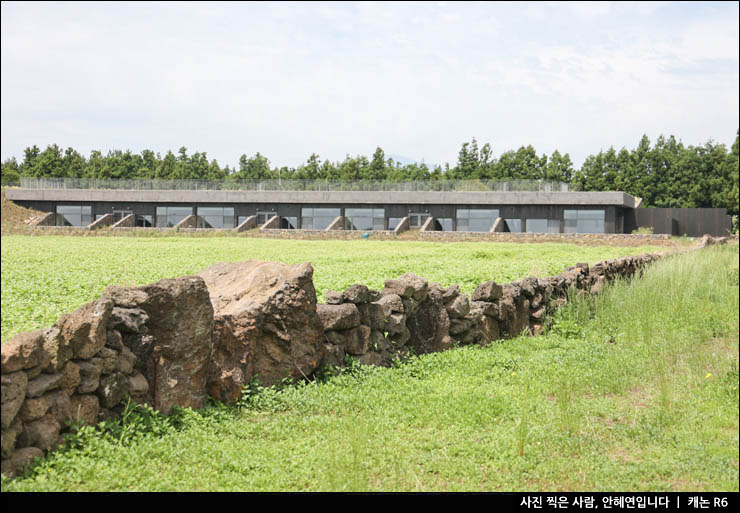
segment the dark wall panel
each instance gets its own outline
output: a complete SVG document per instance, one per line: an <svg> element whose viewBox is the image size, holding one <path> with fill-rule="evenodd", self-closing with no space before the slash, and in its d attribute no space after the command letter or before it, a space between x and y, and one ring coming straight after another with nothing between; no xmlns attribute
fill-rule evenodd
<svg viewBox="0 0 740 513"><path fill-rule="evenodd" d="M727 214L725 209L717 208L640 208L625 212L625 232L630 233L634 230L641 227L652 227L656 234L684 235L698 237L707 234L714 236L726 235L731 229L731 218Z"/></svg>

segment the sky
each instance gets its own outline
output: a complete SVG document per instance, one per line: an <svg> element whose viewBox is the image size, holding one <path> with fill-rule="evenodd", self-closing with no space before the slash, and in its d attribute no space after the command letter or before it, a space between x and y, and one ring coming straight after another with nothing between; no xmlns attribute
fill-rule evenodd
<svg viewBox="0 0 740 513"><path fill-rule="evenodd" d="M372 155L378 145L395 158L454 165L461 144L475 137L480 146L490 142L495 155L530 144L540 153L568 152L578 168L586 156L611 148L634 148L644 133L653 141L660 135L674 135L686 144L701 145L710 140L731 146L739 127L739 18L737 2L637 3L519 3L438 2L424 3L259 3L73 3L1 2L1 158L23 158L23 149L31 145L72 147L89 157L90 150L174 151L183 146L234 168L242 154L267 156L272 166L298 166L316 152L322 160L341 161L348 155Z"/></svg>

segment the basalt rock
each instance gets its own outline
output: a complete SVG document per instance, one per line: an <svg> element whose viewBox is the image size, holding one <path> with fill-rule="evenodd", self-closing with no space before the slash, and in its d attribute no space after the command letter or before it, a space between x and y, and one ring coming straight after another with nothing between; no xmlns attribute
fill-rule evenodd
<svg viewBox="0 0 740 513"><path fill-rule="evenodd" d="M351 303L346 303L337 305L329 305L321 304L317 305L317 313L324 330L344 330L353 328L359 326L361 322L361 317L360 312L357 306Z"/></svg>
<svg viewBox="0 0 740 513"><path fill-rule="evenodd" d="M1 346L2 374L11 373L20 370L31 368L36 366L43 365L47 357L43 347L44 337L44 330L35 330L37 331L20 333Z"/></svg>
<svg viewBox="0 0 740 513"><path fill-rule="evenodd" d="M1 402L1 408L2 430L7 429L15 418L23 403L26 397L28 381L26 374L22 371L18 371L11 373L2 375L0 388L2 397Z"/></svg>
<svg viewBox="0 0 740 513"><path fill-rule="evenodd" d="M100 408L98 397L91 394L77 394L71 396L70 399L71 417L73 421L82 423L91 426L97 423L98 415Z"/></svg>
<svg viewBox="0 0 740 513"><path fill-rule="evenodd" d="M311 375L323 360L325 349L323 338L324 327L317 313L316 295L312 279L313 267L307 263L291 266L286 264L251 260L242 262L218 264L203 271L199 275L205 280L215 315L213 338L214 349L208 379L208 392L224 402L234 402L240 395L242 386L256 376L263 385L272 385L288 377L297 380Z"/></svg>
<svg viewBox="0 0 740 513"><path fill-rule="evenodd" d="M394 313L404 313L404 307L403 302L400 296L394 293L390 293L382 296L377 302L383 309L386 317L387 317Z"/></svg>
<svg viewBox="0 0 740 513"><path fill-rule="evenodd" d="M27 388L26 396L31 398L40 396L48 391L58 388L63 376L61 374L43 374L31 380L29 380Z"/></svg>
<svg viewBox="0 0 740 513"><path fill-rule="evenodd" d="M343 294L335 291L328 290L325 295L325 299L327 304L334 305L342 304L343 300Z"/></svg>
<svg viewBox="0 0 740 513"><path fill-rule="evenodd" d="M450 320L441 293L436 288L425 291L426 298L420 302L414 312L408 315L406 326L410 333L410 337L406 345L414 350L415 354L421 354L448 350L452 344L452 339L449 334ZM409 307L405 304L407 311Z"/></svg>
<svg viewBox="0 0 740 513"><path fill-rule="evenodd" d="M386 331L391 334L398 334L403 332L406 328L407 315L400 313L391 313L387 318Z"/></svg>
<svg viewBox="0 0 740 513"><path fill-rule="evenodd" d="M370 301L370 296L368 286L357 284L350 287L342 293L343 301L345 302L357 304L366 303Z"/></svg>
<svg viewBox="0 0 740 513"><path fill-rule="evenodd" d="M63 341L63 345L71 347L75 358L84 359L92 357L104 347L107 339L107 326L114 304L107 298L103 297L85 305L72 313L63 315L54 326L60 331L59 335Z"/></svg>
<svg viewBox="0 0 740 513"><path fill-rule="evenodd" d="M27 447L15 451L9 458L2 461L2 473L11 478L21 474L28 465L32 463L35 459L43 457L43 451L36 447Z"/></svg>
<svg viewBox="0 0 740 513"><path fill-rule="evenodd" d="M161 280L157 283L135 288L109 287L103 297L109 299L115 306L135 310L136 314L130 312L133 319L146 319L146 323L138 326L139 333L124 332L123 343L136 357L135 368L145 376L150 386L145 400L156 409L168 414L173 406L199 408L203 406L206 395L206 384L213 341L213 308L204 279L196 275L181 278ZM114 327L129 330L132 325L118 322ZM145 326L147 335L140 334Z"/></svg>
<svg viewBox="0 0 740 513"><path fill-rule="evenodd" d="M17 447L21 448L26 447L37 447L43 450L49 450L54 449L58 444L61 425L52 414L47 414L42 417L31 422L25 423L22 430L17 439Z"/></svg>
<svg viewBox="0 0 740 513"><path fill-rule="evenodd" d="M358 304L357 306L360 312L362 324L366 325L373 329L381 330L385 329L386 321L386 317L383 305L376 302L372 303Z"/></svg>
<svg viewBox="0 0 740 513"><path fill-rule="evenodd" d="M145 324L148 320L148 314L143 310L139 308L130 308L114 307L109 321L109 327L123 332L138 333L146 332Z"/></svg>
<svg viewBox="0 0 740 513"><path fill-rule="evenodd" d="M418 301L422 301L426 296L428 288L428 284L427 280L412 273L407 273L398 278L385 281L385 287L381 293L384 296L390 294L396 294L404 298L409 298Z"/></svg>
<svg viewBox="0 0 740 513"><path fill-rule="evenodd" d="M495 301L502 297L502 286L497 284L493 280L479 284L471 296L471 301Z"/></svg>
<svg viewBox="0 0 740 513"><path fill-rule="evenodd" d="M446 304L446 309L450 318L463 318L469 313L470 309L470 303L467 295L457 295L456 297Z"/></svg>

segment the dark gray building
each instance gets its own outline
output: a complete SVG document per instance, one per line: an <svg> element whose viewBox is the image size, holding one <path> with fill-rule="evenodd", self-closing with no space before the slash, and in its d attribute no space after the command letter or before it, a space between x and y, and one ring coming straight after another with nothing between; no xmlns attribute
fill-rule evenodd
<svg viewBox="0 0 740 513"><path fill-rule="evenodd" d="M540 233L629 233L642 226L651 226L656 233L697 236L705 234L722 235L731 227L730 219L722 209L639 209L639 199L622 192L577 192L564 190L568 187L549 187L545 190L525 191L500 191L306 190L205 190L58 188L43 186L43 182L24 181L24 187L6 189L6 197L22 206L55 214L53 224L60 226L86 226L109 213L116 221L132 214L135 227L174 227L187 218L194 220L192 226L199 228L234 229L253 215L258 227L270 220L272 228L324 230L341 217L340 224L343 229L367 230L394 230L402 221L412 228L427 224L426 229L477 232L502 231Z"/></svg>

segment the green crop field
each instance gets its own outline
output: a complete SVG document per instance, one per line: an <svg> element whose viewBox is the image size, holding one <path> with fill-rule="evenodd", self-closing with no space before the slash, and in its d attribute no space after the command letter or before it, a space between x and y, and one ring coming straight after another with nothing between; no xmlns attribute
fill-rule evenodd
<svg viewBox="0 0 740 513"><path fill-rule="evenodd" d="M499 341L485 347L464 347L411 359L388 369L353 365L343 373L292 386L248 390L235 408L213 402L201 411L177 410L169 418L143 409L133 410L124 421L84 429L70 439L67 447L51 454L14 481L2 477L2 491L460 491L573 490L738 491L738 245L685 253L654 263L641 279L618 282L596 297L573 302L558 312L552 329L543 336ZM468 292L474 283L490 276L503 282L529 274L552 274L577 261L594 261L646 249L593 248L553 245L348 243L220 240L150 241L106 239L7 238L3 237L3 319L6 314L6 281L19 299L28 290L40 290L26 298L31 309L43 303L45 293L61 300L71 294L73 306L92 298L109 283L139 283L195 271L216 261L258 258L314 262L318 289L340 288L359 281L379 288L383 278L410 271L444 283L462 283ZM8 332L53 321L55 314L27 321L19 310ZM120 271L127 259L149 264L132 266ZM23 271L33 276L23 284ZM333 254L348 261L334 262Z"/></svg>
<svg viewBox="0 0 740 513"><path fill-rule="evenodd" d="M143 285L160 279L194 274L218 262L256 259L289 263L312 262L314 269L314 282L320 302L327 288L340 291L358 282L373 288L382 288L385 280L412 272L443 285L459 284L463 292L471 293L479 283L492 279L504 283L530 275L543 276L557 274L570 265L665 249L657 247L576 246L569 244L515 244L478 242L446 243L379 241L311 241L224 237L84 237L3 235L2 243L2 341L19 332L50 326L60 316L98 297L108 285Z"/></svg>

